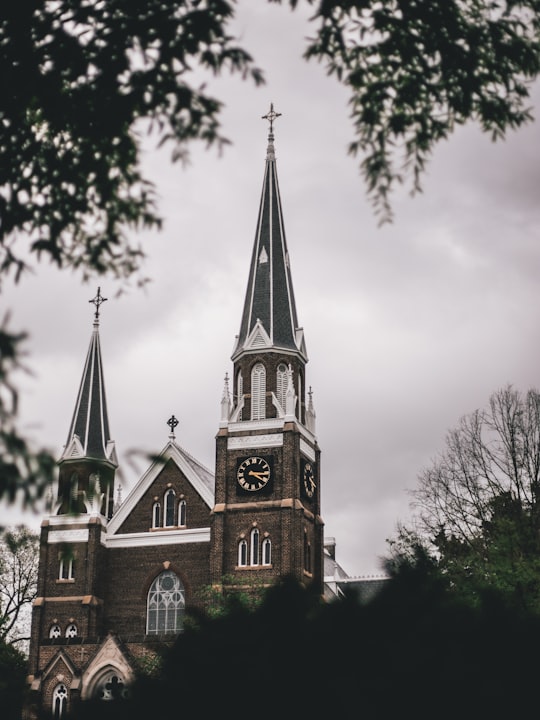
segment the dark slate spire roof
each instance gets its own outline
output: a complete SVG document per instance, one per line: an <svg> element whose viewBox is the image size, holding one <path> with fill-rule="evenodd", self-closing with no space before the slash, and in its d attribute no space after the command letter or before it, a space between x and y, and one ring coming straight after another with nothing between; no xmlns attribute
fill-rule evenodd
<svg viewBox="0 0 540 720"><path fill-rule="evenodd" d="M233 355L233 360L243 351L255 346L255 328L264 329L266 349L276 348L299 352L307 361L302 330L298 327L297 314L285 234L274 147L273 121L278 115L271 106L270 113L264 117L270 121L270 127L263 185L248 283L240 329Z"/></svg>
<svg viewBox="0 0 540 720"><path fill-rule="evenodd" d="M66 445L61 459L88 458L109 461L116 465L114 445L110 438L110 434L105 391L99 332L99 305L107 299L101 297L99 287L98 294L92 301L96 306L93 329L73 417L70 426Z"/></svg>

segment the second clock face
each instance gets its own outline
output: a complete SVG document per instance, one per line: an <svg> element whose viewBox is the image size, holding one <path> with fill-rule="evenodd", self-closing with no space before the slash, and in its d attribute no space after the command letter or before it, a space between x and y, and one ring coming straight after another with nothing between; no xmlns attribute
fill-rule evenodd
<svg viewBox="0 0 540 720"><path fill-rule="evenodd" d="M302 477L303 488L304 492L308 498L312 498L314 496L316 488L315 475L314 469L311 463L307 462L304 465Z"/></svg>
<svg viewBox="0 0 540 720"><path fill-rule="evenodd" d="M242 489L249 492L255 492L267 486L271 479L271 469L268 461L261 457L257 456L251 456L239 462L237 470L237 482Z"/></svg>

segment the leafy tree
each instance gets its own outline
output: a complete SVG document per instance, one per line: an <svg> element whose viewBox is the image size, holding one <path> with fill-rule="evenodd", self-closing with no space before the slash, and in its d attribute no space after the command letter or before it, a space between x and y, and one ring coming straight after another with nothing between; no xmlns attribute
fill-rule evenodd
<svg viewBox="0 0 540 720"><path fill-rule="evenodd" d="M508 386L492 394L488 408L463 417L458 426L447 434L445 450L420 474L417 487L412 491L413 528L401 527L392 546L394 556L413 558L418 548L424 548L437 559L439 570L450 579L454 588L475 604L486 589L497 588L514 607L540 612L540 393L530 389L525 395Z"/></svg>
<svg viewBox="0 0 540 720"><path fill-rule="evenodd" d="M22 713L25 698L27 666L26 657L17 649L0 637L0 706L2 709L2 716L3 720L20 720Z"/></svg>
<svg viewBox="0 0 540 720"><path fill-rule="evenodd" d="M235 5L234 0L24 0L5 4L0 21L0 289L5 276L21 277L32 261L48 259L61 268L77 269L85 276L105 273L124 280L136 275L142 283L143 249L129 240L126 231L161 224L152 184L143 176L139 143L142 133L152 134L158 144L169 144L172 160L186 159L190 142L198 141L220 148L227 142L219 126L220 101L208 93L202 80L228 70L260 85L264 78L249 54L237 44L230 31ZM310 22L313 29L304 57L322 62L329 73L349 88L353 139L349 151L362 155L361 168L369 194L383 221L391 218L390 194L395 185L410 178L413 191L420 189L420 179L432 149L458 125L473 120L496 139L531 119L529 89L540 68L540 16L537 0L303 0L288 0L284 6L314 8ZM20 360L21 334L10 330L5 320L0 328L0 499L12 500L21 494L31 504L51 477L53 465L47 454L30 447L17 430L17 398L11 377Z"/></svg>
<svg viewBox="0 0 540 720"><path fill-rule="evenodd" d="M14 644L21 643L23 650L29 640L30 628L30 610L32 602L36 596L39 554L39 541L38 536L32 533L26 528L22 526L11 530L5 530L2 534L0 540L0 640Z"/></svg>

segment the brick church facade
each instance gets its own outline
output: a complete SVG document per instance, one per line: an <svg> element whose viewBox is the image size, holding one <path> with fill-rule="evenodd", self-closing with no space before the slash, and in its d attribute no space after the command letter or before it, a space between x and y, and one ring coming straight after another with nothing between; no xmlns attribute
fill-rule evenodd
<svg viewBox="0 0 540 720"><path fill-rule="evenodd" d="M273 123L277 116L272 108L266 117L270 125L262 191L244 307L232 357L232 374L225 379L216 444L214 473L175 443L175 417L171 417L169 441L120 505L115 507L117 456L109 429L99 332L101 293L94 298L95 312L90 344L66 445L59 460L55 505L41 527L38 591L33 611L29 665L31 693L30 717L47 711L60 720L86 698L108 698L126 690L137 668L152 660L157 649L180 633L187 608L205 604L209 588L220 594L239 590L259 591L286 575L325 593L325 552L320 500L320 452L315 431L315 413L306 375L307 355L303 332L298 322L276 170Z"/></svg>

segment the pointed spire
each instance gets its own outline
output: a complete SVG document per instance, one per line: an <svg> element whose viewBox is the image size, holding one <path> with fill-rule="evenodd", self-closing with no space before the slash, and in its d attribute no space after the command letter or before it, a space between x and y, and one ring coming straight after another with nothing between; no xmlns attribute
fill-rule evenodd
<svg viewBox="0 0 540 720"><path fill-rule="evenodd" d="M95 304L93 330L72 420L70 426L66 445L61 460L70 457L83 457L101 460L107 460L116 465L114 444L111 440L107 410L99 332L99 316L101 304L108 299L102 297L99 287L96 296L88 302Z"/></svg>
<svg viewBox="0 0 540 720"><path fill-rule="evenodd" d="M227 372L224 379L224 387L221 402L221 422L226 423L229 419L231 408L231 398L229 386L229 378Z"/></svg>
<svg viewBox="0 0 540 720"><path fill-rule="evenodd" d="M302 330L298 326L297 315L286 241L275 159L273 123L282 113L276 113L272 103L269 112L262 117L270 123L263 186L249 276L240 330L233 354L233 361L253 343L264 342L266 349L274 348L298 352L306 362L307 360Z"/></svg>
<svg viewBox="0 0 540 720"><path fill-rule="evenodd" d="M306 415L306 425L308 429L315 435L316 429L316 415L314 407L313 398L313 393L311 385L308 392L308 405Z"/></svg>

